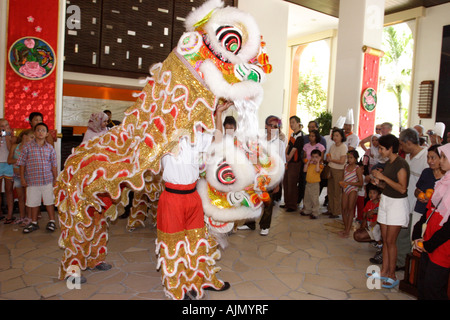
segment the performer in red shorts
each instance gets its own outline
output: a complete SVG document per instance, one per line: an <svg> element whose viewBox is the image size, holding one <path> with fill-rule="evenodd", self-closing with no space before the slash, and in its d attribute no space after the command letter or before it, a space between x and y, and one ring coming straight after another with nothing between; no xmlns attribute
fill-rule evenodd
<svg viewBox="0 0 450 320"><path fill-rule="evenodd" d="M162 273L162 280L166 295L175 300L188 299L201 299L204 295L204 290L224 291L230 287L229 283L217 279L216 274L220 269L215 265L215 260L221 257L217 242L210 237L205 226L203 209L201 199L196 190L196 185L199 178L199 155L209 147L213 136L206 133L197 132L195 143L191 144L188 137L183 137L180 141L180 149L177 156L169 154L162 158L163 171L163 179L165 183L165 189L160 197L157 212L157 238L158 268Z"/></svg>

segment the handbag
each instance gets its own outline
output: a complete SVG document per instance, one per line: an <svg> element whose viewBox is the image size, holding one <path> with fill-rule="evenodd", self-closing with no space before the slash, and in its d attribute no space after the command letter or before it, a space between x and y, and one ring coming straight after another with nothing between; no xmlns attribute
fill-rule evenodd
<svg viewBox="0 0 450 320"><path fill-rule="evenodd" d="M330 167L326 164L323 169L320 176L321 178L321 179L325 180L329 178L330 176Z"/></svg>
<svg viewBox="0 0 450 320"><path fill-rule="evenodd" d="M425 222L425 223L422 224L422 229L421 238L423 239L424 234L426 230L428 223L428 222L434 213L437 209L442 200L443 199L441 199L431 213Z"/></svg>

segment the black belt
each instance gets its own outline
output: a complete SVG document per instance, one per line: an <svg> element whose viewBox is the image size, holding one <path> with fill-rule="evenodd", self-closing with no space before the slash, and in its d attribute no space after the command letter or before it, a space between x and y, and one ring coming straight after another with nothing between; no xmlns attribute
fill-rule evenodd
<svg viewBox="0 0 450 320"><path fill-rule="evenodd" d="M195 192L196 191L196 187L192 188L194 189L186 190L181 190L173 189L166 187L165 190L170 193L179 194L190 194Z"/></svg>

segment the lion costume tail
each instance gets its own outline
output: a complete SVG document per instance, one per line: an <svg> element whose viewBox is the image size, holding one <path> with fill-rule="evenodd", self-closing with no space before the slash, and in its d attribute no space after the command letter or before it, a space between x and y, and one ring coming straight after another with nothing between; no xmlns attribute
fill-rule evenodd
<svg viewBox="0 0 450 320"><path fill-rule="evenodd" d="M217 99L206 87L197 73L193 73L176 53L172 52L165 61L154 66L151 70L151 75L134 105L125 112L126 117L121 125L115 127L107 133L84 143L75 149L66 162L64 169L58 177L54 191L59 214L61 233L59 244L64 251L60 272L60 278L64 278L69 265L78 265L81 269L92 268L104 260L107 252L107 219L115 220L121 208L128 204L128 191L135 191L135 204L140 204L133 213L131 223L138 223L146 213L145 206L157 200L162 190L160 175L160 160L165 154L177 152L178 141L181 136L189 136L194 143L194 127L199 124L207 131L214 131L214 118L213 114Z"/></svg>

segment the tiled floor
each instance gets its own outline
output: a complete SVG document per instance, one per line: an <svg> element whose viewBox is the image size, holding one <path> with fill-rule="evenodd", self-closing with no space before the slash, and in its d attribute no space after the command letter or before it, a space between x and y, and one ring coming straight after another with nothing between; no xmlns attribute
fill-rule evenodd
<svg viewBox="0 0 450 320"><path fill-rule="evenodd" d="M276 205L269 236L260 236L258 231L239 231L228 237L229 246L222 252L222 258L218 263L222 270L219 274L220 278L231 283L231 288L224 292L207 292L206 300L238 300L315 299L346 300L350 299L367 300L411 300L415 298L396 289L367 289L365 271L370 264L368 260L376 251L369 243L358 243L351 239L341 239L336 235L341 223L324 216L314 221L297 213L286 213ZM65 282L57 280L57 270L62 253L57 244L59 233L48 233L45 229L47 217L45 212L40 223L41 229L31 234L23 234L20 228L0 222L0 299L50 299L63 300L86 299L126 300L131 299L167 299L162 290L160 273L156 271L155 243L156 231L152 225L130 233L125 230L125 220L119 220L110 226L108 262L114 266L110 271L87 271L83 273L87 279L87 283L81 285L81 289L68 289ZM398 272L399 279L403 279L403 272Z"/></svg>

